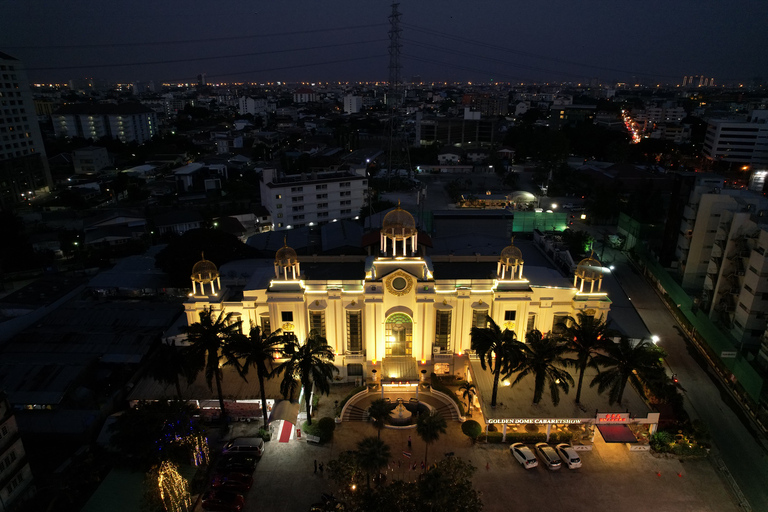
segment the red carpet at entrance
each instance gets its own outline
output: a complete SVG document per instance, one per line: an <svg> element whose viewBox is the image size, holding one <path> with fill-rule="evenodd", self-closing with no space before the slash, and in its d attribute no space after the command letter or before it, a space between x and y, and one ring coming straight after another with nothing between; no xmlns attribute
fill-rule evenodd
<svg viewBox="0 0 768 512"><path fill-rule="evenodd" d="M293 427L293 424L287 421L282 422L281 430L279 436L279 442L285 443L290 440Z"/></svg>

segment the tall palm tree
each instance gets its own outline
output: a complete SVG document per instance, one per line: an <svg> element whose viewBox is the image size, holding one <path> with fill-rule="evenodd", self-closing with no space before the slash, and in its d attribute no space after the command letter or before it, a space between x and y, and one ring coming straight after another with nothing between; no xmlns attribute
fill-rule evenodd
<svg viewBox="0 0 768 512"><path fill-rule="evenodd" d="M561 389L567 394L574 381L570 374L562 368L566 365L563 355L569 349L555 337L543 336L539 330L533 330L526 333L525 360L518 368L519 373L512 384L514 386L528 376L533 374L534 380L534 392L533 403L538 404L542 398L545 386L548 386L552 402L556 407L559 403Z"/></svg>
<svg viewBox="0 0 768 512"><path fill-rule="evenodd" d="M479 356L482 369L490 368L494 378L491 399L491 406L495 408L499 381L502 374L505 378L511 374L524 358L525 345L518 340L514 331L506 329L502 332L499 327L490 316L487 316L488 328L472 327L470 332L471 340L471 347Z"/></svg>
<svg viewBox="0 0 768 512"><path fill-rule="evenodd" d="M644 340L633 346L627 337L622 337L619 343L606 346L605 353L595 356L595 363L608 369L602 371L590 382L590 387L597 385L599 394L609 389L609 404L621 403L627 381L631 382L641 396L645 398L644 386L653 389L666 380L666 375L661 363L663 352L650 341Z"/></svg>
<svg viewBox="0 0 768 512"><path fill-rule="evenodd" d="M360 468L366 472L367 478L367 486L370 490L370 480L372 472L377 474L388 464L391 454L390 446L376 437L367 437L358 442L357 447L357 462Z"/></svg>
<svg viewBox="0 0 768 512"><path fill-rule="evenodd" d="M377 438L380 439L381 431L385 427L386 420L389 416L392 410L391 406L383 399L380 398L372 401L368 409L368 412L371 419L378 432Z"/></svg>
<svg viewBox="0 0 768 512"><path fill-rule="evenodd" d="M272 378L273 363L275 359L275 354L285 342L286 338L279 329L270 333L264 333L258 325L252 324L248 335L240 334L235 335L232 341L231 349L242 361L242 375L245 380L250 367L255 368L259 384L261 397L263 420L263 425L265 429L268 422L266 402L265 379Z"/></svg>
<svg viewBox="0 0 768 512"><path fill-rule="evenodd" d="M196 376L188 358L181 348L177 347L174 340L168 340L162 342L151 359L149 361L146 370L149 375L157 381L166 384L174 384L178 401L183 399L182 394L180 377L184 377L190 384Z"/></svg>
<svg viewBox="0 0 768 512"><path fill-rule="evenodd" d="M433 410L428 414L422 414L418 417L416 429L418 435L426 443L425 454L425 468L428 467L428 449L430 444L439 439L440 435L446 433L447 425L445 418L441 414Z"/></svg>
<svg viewBox="0 0 768 512"><path fill-rule="evenodd" d="M283 350L283 355L289 359L281 364L273 371L275 375L284 374L281 384L281 391L284 396L292 398L299 384L303 389L308 422L311 426L311 394L313 383L317 392L328 395L330 391L330 383L334 373L339 371L333 363L335 356L332 348L322 336L315 330L311 330L305 343L300 345L295 337L286 341Z"/></svg>
<svg viewBox="0 0 768 512"><path fill-rule="evenodd" d="M569 316L565 328L566 343L569 350L576 356L565 360L568 365L578 368L579 372L575 402L580 404L580 399L584 374L587 367L597 368L594 358L608 343L613 343L609 338L618 334L610 328L610 322L579 312L576 319Z"/></svg>
<svg viewBox="0 0 768 512"><path fill-rule="evenodd" d="M227 313L223 310L215 318L211 308L200 311L200 320L192 325L182 327L181 331L187 334L187 339L190 345L189 350L190 360L193 366L195 375L204 370L207 385L212 391L212 381L215 380L220 406L222 421L226 414L221 384L222 380L221 366L225 364L233 364L239 369L236 356L228 349L228 343L236 333L240 333L241 321L233 321L233 312Z"/></svg>
<svg viewBox="0 0 768 512"><path fill-rule="evenodd" d="M477 393L476 384L466 381L459 387L459 391L462 392L462 398L467 400L467 411L471 417L471 402L473 398Z"/></svg>

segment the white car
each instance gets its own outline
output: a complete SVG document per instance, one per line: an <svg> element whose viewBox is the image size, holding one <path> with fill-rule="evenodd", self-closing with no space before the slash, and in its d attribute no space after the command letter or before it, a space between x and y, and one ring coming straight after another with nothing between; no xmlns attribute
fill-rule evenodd
<svg viewBox="0 0 768 512"><path fill-rule="evenodd" d="M555 446L557 451L562 459L569 469L576 469L581 467L582 463L580 458L577 454L573 447L566 443L562 443Z"/></svg>
<svg viewBox="0 0 768 512"><path fill-rule="evenodd" d="M519 442L511 445L510 447L510 451L517 461L526 469L534 468L538 466L538 462L531 449L524 444Z"/></svg>
<svg viewBox="0 0 768 512"><path fill-rule="evenodd" d="M562 465L562 461L554 448L546 443L540 442L535 445L538 452L544 463L549 470L559 470Z"/></svg>

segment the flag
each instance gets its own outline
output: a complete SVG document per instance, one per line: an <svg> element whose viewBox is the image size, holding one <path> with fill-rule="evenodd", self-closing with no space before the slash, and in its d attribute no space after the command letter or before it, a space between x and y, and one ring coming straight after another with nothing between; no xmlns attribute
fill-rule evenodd
<svg viewBox="0 0 768 512"><path fill-rule="evenodd" d="M403 456L407 458L411 458L411 453L406 451L403 451Z"/></svg>

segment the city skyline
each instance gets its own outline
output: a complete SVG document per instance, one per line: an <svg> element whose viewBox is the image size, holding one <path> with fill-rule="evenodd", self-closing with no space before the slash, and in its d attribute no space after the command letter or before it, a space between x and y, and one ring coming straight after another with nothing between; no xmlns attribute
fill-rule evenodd
<svg viewBox="0 0 768 512"><path fill-rule="evenodd" d="M44 0L30 4L9 4L3 7L4 35L1 50L23 61L31 82L59 82L86 77L115 81L189 82L204 72L210 82L387 81L390 2L375 2L361 10L359 3L344 0L327 4L299 1L260 5L231 0L212 7L197 0L182 4L162 3L145 9L133 3L106 4L85 0L63 4ZM765 60L759 51L768 45L768 37L759 25L768 15L768 5L755 2L704 5L687 0L627 5L595 1L574 5L556 0L526 6L483 1L468 5L455 1L431 2L401 3L402 77L421 76L424 81L501 82L584 82L597 77L601 81L679 84L687 74L715 77L715 84L747 82L764 75Z"/></svg>

